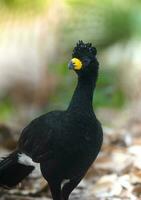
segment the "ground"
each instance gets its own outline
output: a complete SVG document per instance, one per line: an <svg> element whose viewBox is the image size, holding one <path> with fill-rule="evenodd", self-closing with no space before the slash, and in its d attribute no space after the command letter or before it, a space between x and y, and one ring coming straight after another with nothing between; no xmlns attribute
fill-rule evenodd
<svg viewBox="0 0 141 200"><path fill-rule="evenodd" d="M129 123L125 126L121 128L111 128L103 127L104 131L104 143L100 154L95 162L91 167L86 176L72 194L69 200L77 200L81 199L88 200L121 200L119 199L128 200L137 200L141 198L141 140L141 121L135 120ZM39 176L35 173L26 179L20 184L15 188L11 190L0 189L0 200L40 200L47 200L51 199L51 197L48 186L46 182L43 178ZM5 148L1 148L1 155L8 150ZM8 145L6 142L6 148Z"/></svg>

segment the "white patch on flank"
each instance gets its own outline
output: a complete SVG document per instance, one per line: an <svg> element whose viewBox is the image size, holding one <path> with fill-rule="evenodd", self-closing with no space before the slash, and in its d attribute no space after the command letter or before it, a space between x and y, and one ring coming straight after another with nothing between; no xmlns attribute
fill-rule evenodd
<svg viewBox="0 0 141 200"><path fill-rule="evenodd" d="M64 179L61 184L61 190L65 184L70 182L70 179Z"/></svg>
<svg viewBox="0 0 141 200"><path fill-rule="evenodd" d="M18 155L18 162L21 164L28 166L34 166L35 168L36 163L34 162L33 161L30 157L23 153L19 154Z"/></svg>
<svg viewBox="0 0 141 200"><path fill-rule="evenodd" d="M30 157L23 153L19 154L18 155L18 162L21 164L28 166L33 166L35 168L32 172L30 176L34 177L37 178L35 177L40 177L41 176L40 163L37 163L33 161Z"/></svg>

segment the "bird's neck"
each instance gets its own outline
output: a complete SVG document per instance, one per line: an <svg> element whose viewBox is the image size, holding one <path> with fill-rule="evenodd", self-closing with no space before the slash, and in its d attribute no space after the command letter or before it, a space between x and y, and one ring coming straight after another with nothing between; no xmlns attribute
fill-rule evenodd
<svg viewBox="0 0 141 200"><path fill-rule="evenodd" d="M76 110L77 111L78 109L79 113L81 111L87 113L92 112L93 114L93 105L92 107L93 95L95 86L95 82L96 82L93 77L78 77L78 81L77 86L72 97L70 104L68 108L68 111L72 110Z"/></svg>

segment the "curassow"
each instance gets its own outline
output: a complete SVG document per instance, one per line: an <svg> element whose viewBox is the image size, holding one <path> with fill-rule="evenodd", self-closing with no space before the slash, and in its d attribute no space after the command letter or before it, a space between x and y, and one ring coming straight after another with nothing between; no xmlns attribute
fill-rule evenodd
<svg viewBox="0 0 141 200"><path fill-rule="evenodd" d="M36 163L40 163L40 168L43 176L48 182L52 194L53 200L68 200L70 194L79 183L86 173L90 166L96 158L100 150L102 144L103 134L100 122L97 119L93 110L92 102L93 98L93 93L95 88L98 75L98 71L99 65L96 56L96 49L89 43L83 43L83 41L79 41L73 51L71 60L68 65L69 69L73 69L78 76L78 82L72 98L66 111L54 111L43 115L35 119L22 131L16 150L8 156L2 159L0 163L0 187L10 188L16 185L35 169ZM63 181L64 185L62 186Z"/></svg>

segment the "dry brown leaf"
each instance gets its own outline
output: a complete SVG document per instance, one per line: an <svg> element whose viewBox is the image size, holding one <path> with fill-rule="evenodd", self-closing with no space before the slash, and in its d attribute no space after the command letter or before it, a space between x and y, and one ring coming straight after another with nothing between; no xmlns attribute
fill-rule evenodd
<svg viewBox="0 0 141 200"><path fill-rule="evenodd" d="M93 188L93 191L97 197L110 197L118 195L120 195L120 194L122 190L122 186L117 182L118 178L116 174L111 174L113 175L106 175L100 178L96 183Z"/></svg>
<svg viewBox="0 0 141 200"><path fill-rule="evenodd" d="M140 171L136 171L135 173L135 171L130 174L130 180L132 184L135 184L140 183L141 185L141 169Z"/></svg>

